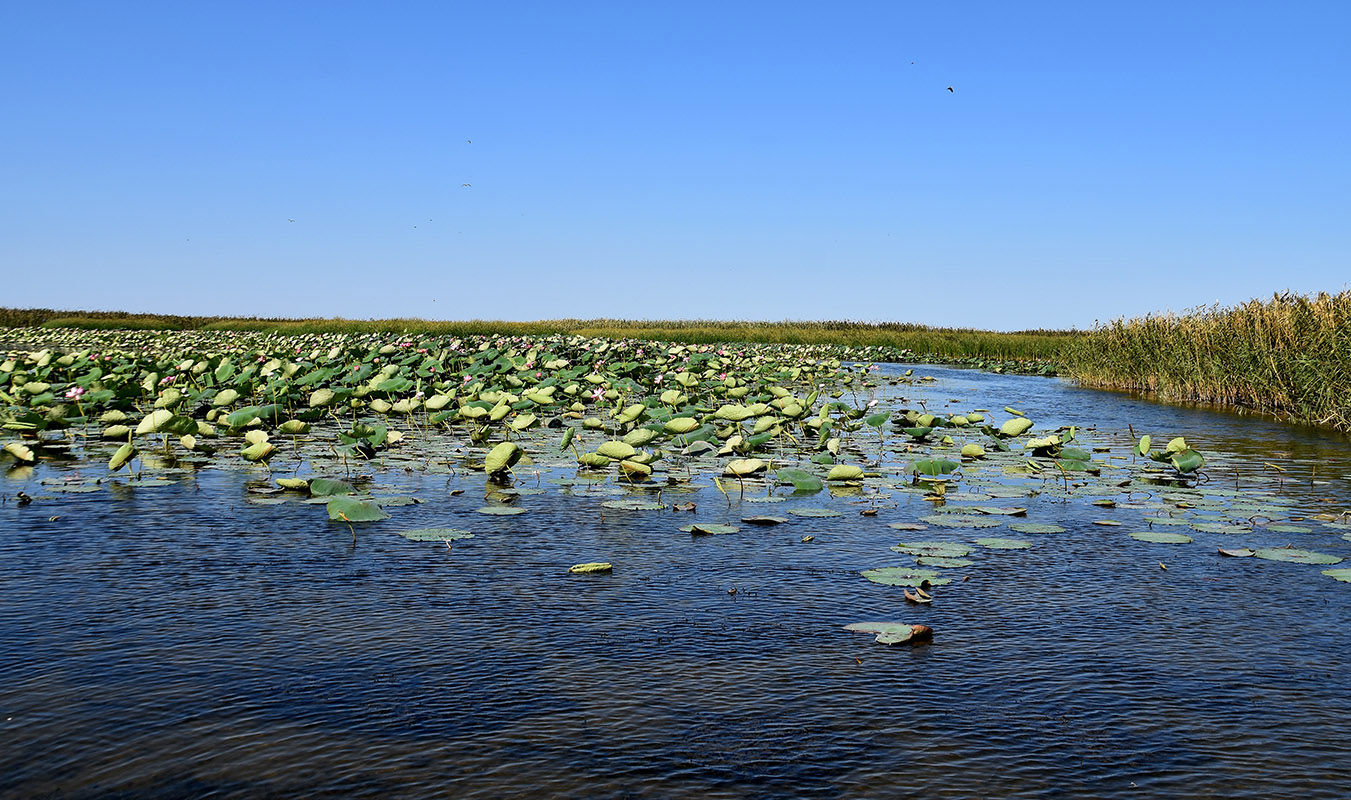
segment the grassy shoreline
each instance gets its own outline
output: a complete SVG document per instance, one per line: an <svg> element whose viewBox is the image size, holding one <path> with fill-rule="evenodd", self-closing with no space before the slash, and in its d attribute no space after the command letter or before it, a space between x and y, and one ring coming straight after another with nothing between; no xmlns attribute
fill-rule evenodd
<svg viewBox="0 0 1351 800"><path fill-rule="evenodd" d="M1156 314L1104 324L1073 341L1064 354L1069 373L1080 383L1090 387L1149 391L1166 400L1194 401L1250 409L1351 432L1351 290L1307 296L1285 293L1231 307L1205 307L1178 314Z"/></svg>
<svg viewBox="0 0 1351 800"><path fill-rule="evenodd" d="M656 321L612 319L566 319L525 322L486 320L461 321L233 318L0 308L0 328L179 330L245 331L297 335L325 333L416 333L430 335L570 335L702 344L735 342L889 348L908 361L967 365L1003 371L1066 375L1087 387L1147 391L1164 400L1191 401L1254 411L1351 432L1351 290L1307 296L1285 293L1231 307L1212 307L1112 321L1088 331L1037 330L1010 332L928 327L911 323L710 321L706 320Z"/></svg>

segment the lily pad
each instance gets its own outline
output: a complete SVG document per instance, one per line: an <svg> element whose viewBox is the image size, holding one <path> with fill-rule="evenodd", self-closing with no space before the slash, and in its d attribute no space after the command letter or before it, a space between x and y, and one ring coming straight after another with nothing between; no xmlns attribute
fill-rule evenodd
<svg viewBox="0 0 1351 800"><path fill-rule="evenodd" d="M862 571L860 575L875 583L895 586L916 587L926 582L932 586L938 586L950 584L952 579L938 577L939 573L934 570L928 570L905 567L886 567Z"/></svg>
<svg viewBox="0 0 1351 800"><path fill-rule="evenodd" d="M754 516L746 516L741 518L742 523L764 526L768 526L782 524L790 521L785 517L765 515L758 515Z"/></svg>
<svg viewBox="0 0 1351 800"><path fill-rule="evenodd" d="M842 516L842 512L836 510L823 508L793 508L786 512L795 516L813 518L825 518Z"/></svg>
<svg viewBox="0 0 1351 800"><path fill-rule="evenodd" d="M527 510L523 508L511 506L486 506L476 510L478 514L497 516L510 516L524 514Z"/></svg>
<svg viewBox="0 0 1351 800"><path fill-rule="evenodd" d="M611 562L589 562L585 563L577 564L569 568L569 573L580 574L588 574L607 573L611 572L613 568Z"/></svg>
<svg viewBox="0 0 1351 800"><path fill-rule="evenodd" d="M601 502L601 507L616 510L647 511L661 510L667 507L663 503L633 499L621 499Z"/></svg>
<svg viewBox="0 0 1351 800"><path fill-rule="evenodd" d="M337 496L328 501L327 507L330 520L349 522L366 522L377 521L389 518L389 514L384 511L374 503L362 501L355 498L344 496Z"/></svg>
<svg viewBox="0 0 1351 800"><path fill-rule="evenodd" d="M932 630L929 626L894 622L860 622L847 625L843 628L849 631L871 633L875 634L875 641L882 644L892 645L923 641L932 639Z"/></svg>
<svg viewBox="0 0 1351 800"><path fill-rule="evenodd" d="M963 568L971 566L976 562L963 558L956 558L937 556L921 556L916 559L917 565L923 567L954 568Z"/></svg>
<svg viewBox="0 0 1351 800"><path fill-rule="evenodd" d="M1028 549L1032 547L1032 543L1026 541L995 537L997 538L986 538L976 539L975 543L990 549L1006 550L1021 549Z"/></svg>
<svg viewBox="0 0 1351 800"><path fill-rule="evenodd" d="M425 528L400 532L401 536L412 541L451 541L474 538L475 534L462 530L450 528Z"/></svg>
<svg viewBox="0 0 1351 800"><path fill-rule="evenodd" d="M719 535L736 533L740 530L738 526L723 524L701 523L680 526L679 530L694 535Z"/></svg>
<svg viewBox="0 0 1351 800"><path fill-rule="evenodd" d="M1331 577L1335 580L1343 582L1351 583L1351 569L1345 568L1336 569L1323 570L1321 574Z"/></svg>
<svg viewBox="0 0 1351 800"><path fill-rule="evenodd" d="M987 528L998 527L1003 524L1002 520L982 516L951 514L936 514L920 517L924 522L942 527L955 528Z"/></svg>
<svg viewBox="0 0 1351 800"><path fill-rule="evenodd" d="M1022 523L1013 523L1008 527L1015 532L1030 534L1049 534L1062 533L1067 530L1062 526L1054 524Z"/></svg>
<svg viewBox="0 0 1351 800"><path fill-rule="evenodd" d="M1344 559L1333 555L1295 548L1263 548L1255 551L1254 555L1258 558L1269 560L1318 565L1329 565L1339 563Z"/></svg>
<svg viewBox="0 0 1351 800"><path fill-rule="evenodd" d="M893 551L910 555L932 557L959 558L970 554L970 547L961 543L934 541L920 541L922 542L903 543L890 547Z"/></svg>
<svg viewBox="0 0 1351 800"><path fill-rule="evenodd" d="M1192 537L1179 533L1173 533L1162 531L1142 531L1129 534L1130 538L1140 541L1155 543L1164 543L1181 544L1190 543L1194 541Z"/></svg>

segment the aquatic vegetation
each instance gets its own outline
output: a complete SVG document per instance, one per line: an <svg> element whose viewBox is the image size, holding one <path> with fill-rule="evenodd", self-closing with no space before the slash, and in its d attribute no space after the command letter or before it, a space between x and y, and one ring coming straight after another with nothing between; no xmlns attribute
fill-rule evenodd
<svg viewBox="0 0 1351 800"><path fill-rule="evenodd" d="M1166 399L1197 401L1250 408L1351 431L1351 291L1305 296L1287 293L1230 307L1204 307L1181 313L1153 314L1128 320L1118 319L1067 341L1064 356L1074 379L1091 386L1151 391Z"/></svg>
<svg viewBox="0 0 1351 800"><path fill-rule="evenodd" d="M1077 537L1100 536L1103 546L1149 550L1144 543L1169 543L1177 554L1248 556L1291 562L1271 570L1340 562L1341 556L1279 545L1273 536L1310 537L1345 529L1345 517L1318 519L1291 513L1266 466L1244 487L1228 473L1256 466L1209 450L1202 433L1173 437L1161 448L1148 436L1040 424L1037 410L970 408L967 400L938 394L933 379L869 361L843 359L837 346L669 343L560 334L502 336L244 333L220 331L110 333L51 329L41 346L0 354L0 418L7 474L30 490L27 503L59 503L63 494L107 495L181 485L206 469L238 470L251 477L244 504L320 514L369 534L386 532L414 541L451 543L480 533L469 558L497 539L524 538L561 520L530 497L556 491L575 504L566 526L629 528L649 519L697 539L665 542L706 552L752 541L830 548L838 542L896 530L924 531L929 540L895 544L880 567L863 560L846 568L856 589L923 605L935 614L934 594L962 591L963 582L996 564L1043 556ZM446 478L447 490L432 497L379 480L401 472ZM1001 526L1019 534L1067 534L1033 541L976 535ZM784 504L780 515L750 513L757 503ZM572 572L610 571L604 562L573 565ZM908 642L903 628L877 629L877 635ZM417 503L437 512L414 521ZM551 562L546 569L560 575L568 564ZM74 464L96 474L66 475ZM1225 488L1212 479L1223 469Z"/></svg>

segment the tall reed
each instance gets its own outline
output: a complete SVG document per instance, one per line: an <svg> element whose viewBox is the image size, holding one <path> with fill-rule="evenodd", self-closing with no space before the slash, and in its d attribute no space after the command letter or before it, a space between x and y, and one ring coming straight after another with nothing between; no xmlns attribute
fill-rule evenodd
<svg viewBox="0 0 1351 800"><path fill-rule="evenodd" d="M1334 294L1300 295L1282 292L1267 300L1253 300L1234 307L1202 307L1178 314L1166 313L1110 322L1070 341L1065 353L1071 375L1084 384L1097 387L1152 390L1165 399L1209 402L1255 409L1351 431L1351 290Z"/></svg>

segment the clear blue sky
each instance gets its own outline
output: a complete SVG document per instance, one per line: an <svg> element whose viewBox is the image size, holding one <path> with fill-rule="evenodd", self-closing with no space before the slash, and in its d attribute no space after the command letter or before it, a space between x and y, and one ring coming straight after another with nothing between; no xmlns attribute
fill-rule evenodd
<svg viewBox="0 0 1351 800"><path fill-rule="evenodd" d="M563 317L894 320L991 328L1091 326L1095 320L1294 291L1343 290L1351 271L1351 2L691 3L4 3L0 22L0 305L239 315L536 319Z"/></svg>

